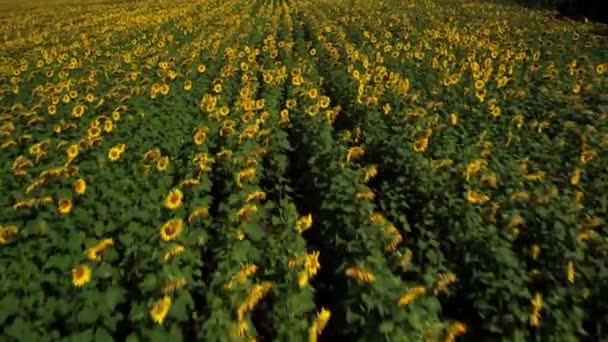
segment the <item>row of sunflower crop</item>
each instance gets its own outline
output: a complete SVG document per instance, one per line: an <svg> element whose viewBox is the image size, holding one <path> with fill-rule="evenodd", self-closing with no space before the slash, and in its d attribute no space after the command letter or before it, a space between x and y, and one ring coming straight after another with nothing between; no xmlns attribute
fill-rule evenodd
<svg viewBox="0 0 608 342"><path fill-rule="evenodd" d="M418 31L414 25L407 34L407 42L401 42L389 28L379 36L364 30L362 37L328 19L324 22L307 21L319 39L316 47L333 79L345 80L352 86L330 85L334 97L346 99L345 108L354 115L342 124L353 129L353 134L345 136L349 142L362 133L368 136L367 157L382 170L373 187L380 196L378 203L396 218L403 213L413 224L418 252L432 256L429 269L448 267L457 271L459 290L442 305L454 314L472 316L481 334L508 334L514 338L522 338L531 333L570 339L601 332L603 324L597 324L597 314L607 309L598 296L605 290L595 285L605 281L598 255L605 245L601 232L602 195L594 191L593 199L586 199L584 179L592 180L604 167L598 161L604 148L602 131L606 99L593 88L606 86L601 54L587 57L583 51L591 51L603 41L597 37L585 37L584 48L575 42L580 39L580 33L557 30L548 34L571 40L575 55L584 55L576 60L563 60L563 45L554 49L517 38L522 32L501 32L494 37L483 31L481 37L461 37L447 25L440 25L447 18L459 18L446 10L430 6L438 21L430 26L441 29ZM410 80L401 81L403 75L414 78L424 87L407 97ZM465 100L452 92L456 85L464 82ZM360 25L371 28L378 16L369 16ZM359 20L375 9L362 7ZM405 63L396 48L400 48L412 63ZM327 16L342 18L345 10ZM558 79L556 69L561 67L564 76ZM579 113L572 113L566 104L574 107ZM562 114L551 108L565 107ZM333 46L347 47L338 52ZM395 95L406 100L397 102ZM468 52L458 57L459 50Z"/></svg>
<svg viewBox="0 0 608 342"><path fill-rule="evenodd" d="M593 34L595 25L557 21L544 12L522 12L516 8L465 1L348 2L340 5L327 1L237 1L159 2L150 7L137 2L68 4L53 0L30 14L15 6L1 32L0 46L10 54L0 61L0 151L4 176L0 180L0 250L2 263L1 332L8 340L53 340L67 337L83 340L156 340L194 338L209 340L317 340L320 336L358 340L451 341L463 335L473 338L602 339L608 307L604 301L606 272L604 153L607 143L606 40Z"/></svg>

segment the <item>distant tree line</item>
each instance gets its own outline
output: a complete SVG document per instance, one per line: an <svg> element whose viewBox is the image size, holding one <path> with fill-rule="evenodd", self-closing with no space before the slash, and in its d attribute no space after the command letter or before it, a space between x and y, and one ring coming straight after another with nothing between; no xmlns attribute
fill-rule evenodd
<svg viewBox="0 0 608 342"><path fill-rule="evenodd" d="M573 18L574 19L580 19L587 18L587 19L599 22L608 23L608 0L515 0L518 2L531 7L538 7L557 10L561 15Z"/></svg>

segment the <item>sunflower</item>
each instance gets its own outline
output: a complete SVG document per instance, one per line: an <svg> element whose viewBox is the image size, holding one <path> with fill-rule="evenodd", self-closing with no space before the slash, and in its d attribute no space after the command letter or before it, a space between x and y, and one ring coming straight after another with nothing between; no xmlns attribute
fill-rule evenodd
<svg viewBox="0 0 608 342"><path fill-rule="evenodd" d="M79 152L79 148L77 144L74 144L67 148L67 154L68 158L70 161L75 159L78 156Z"/></svg>
<svg viewBox="0 0 608 342"><path fill-rule="evenodd" d="M162 299L156 301L150 310L150 315L154 322L160 325L163 323L170 309L171 305L171 298L165 295Z"/></svg>
<svg viewBox="0 0 608 342"><path fill-rule="evenodd" d="M319 104L320 108L325 109L329 107L330 101L329 97L325 96L321 96L319 102Z"/></svg>
<svg viewBox="0 0 608 342"><path fill-rule="evenodd" d="M113 121L109 120L106 120L104 123L104 131L108 133L112 132L113 130L114 124L113 126Z"/></svg>
<svg viewBox="0 0 608 342"><path fill-rule="evenodd" d="M184 179L179 185L180 188L192 188L200 184L200 180L193 178L186 178L188 179Z"/></svg>
<svg viewBox="0 0 608 342"><path fill-rule="evenodd" d="M264 83L268 84L272 83L273 79L273 77L271 73L264 73L263 76Z"/></svg>
<svg viewBox="0 0 608 342"><path fill-rule="evenodd" d="M206 132L203 132L205 131L199 129L199 130L196 131L193 137L193 141L196 145L200 145L203 144L206 138Z"/></svg>
<svg viewBox="0 0 608 342"><path fill-rule="evenodd" d="M203 64L199 64L197 68L197 71L200 73L204 73L206 70L206 66Z"/></svg>
<svg viewBox="0 0 608 342"><path fill-rule="evenodd" d="M247 203L255 201L262 201L266 199L266 193L263 191L258 190L251 193L246 197L245 203Z"/></svg>
<svg viewBox="0 0 608 342"><path fill-rule="evenodd" d="M103 252L114 244L112 239L111 238L107 238L100 241L88 249L86 253L88 259L92 261L99 261L101 258L101 253Z"/></svg>
<svg viewBox="0 0 608 342"><path fill-rule="evenodd" d="M52 104L47 107L47 112L48 110L49 115L55 115L57 111L57 109L56 105Z"/></svg>
<svg viewBox="0 0 608 342"><path fill-rule="evenodd" d="M118 160L121 156L121 154L120 150L116 147L112 147L108 153L108 159L113 162Z"/></svg>
<svg viewBox="0 0 608 342"><path fill-rule="evenodd" d="M466 195L467 199L468 202L472 204L483 204L489 201L491 199L487 196L479 193L478 192L469 190Z"/></svg>
<svg viewBox="0 0 608 342"><path fill-rule="evenodd" d="M75 287L81 287L90 282L91 278L91 270L88 266L80 264L75 266L72 270L72 282Z"/></svg>
<svg viewBox="0 0 608 342"><path fill-rule="evenodd" d="M186 279L182 277L183 278L178 278L174 280L170 281L166 284L165 284L161 290L161 294L167 295L175 292L180 289L184 288L187 284L187 283Z"/></svg>
<svg viewBox="0 0 608 342"><path fill-rule="evenodd" d="M58 203L58 210L62 215L66 215L72 211L73 205L72 201L68 199L60 199Z"/></svg>
<svg viewBox="0 0 608 342"><path fill-rule="evenodd" d="M497 106L496 106L494 107L493 107L491 111L491 115L494 117L499 117L501 114L501 108Z"/></svg>
<svg viewBox="0 0 608 342"><path fill-rule="evenodd" d="M175 240L181 233L183 229L183 224L184 224L182 219L172 219L163 224L160 230L161 239L164 241L168 241Z"/></svg>
<svg viewBox="0 0 608 342"><path fill-rule="evenodd" d="M170 210L174 210L182 206L183 202L182 203L183 197L183 192L179 189L173 189L166 198L163 204L164 207Z"/></svg>
<svg viewBox="0 0 608 342"><path fill-rule="evenodd" d="M42 149L40 144L35 144L29 147L29 153L33 155L37 155L41 153L42 153Z"/></svg>
<svg viewBox="0 0 608 342"><path fill-rule="evenodd" d="M80 118L85 112L86 107L82 105L79 104L74 107L72 111L72 115L77 118Z"/></svg>
<svg viewBox="0 0 608 342"><path fill-rule="evenodd" d="M88 129L88 137L91 138L96 138L100 136L101 132L101 130L97 127L92 127Z"/></svg>
<svg viewBox="0 0 608 342"><path fill-rule="evenodd" d="M222 85L218 83L219 84L215 84L213 88L213 91L218 94L222 92Z"/></svg>
<svg viewBox="0 0 608 342"><path fill-rule="evenodd" d="M55 134L59 134L61 133L63 129L61 125L59 124L55 124L52 129Z"/></svg>
<svg viewBox="0 0 608 342"><path fill-rule="evenodd" d="M285 103L287 109L291 109L296 108L294 107L298 104L297 103L295 99L290 99L286 101L286 105Z"/></svg>
<svg viewBox="0 0 608 342"><path fill-rule="evenodd" d="M186 80L185 82L184 80L183 89L186 91L190 91L192 88L192 81L190 80Z"/></svg>
<svg viewBox="0 0 608 342"><path fill-rule="evenodd" d="M0 246L4 245L9 242L12 238L18 234L19 230L17 227L13 226L4 226L0 225Z"/></svg>
<svg viewBox="0 0 608 342"><path fill-rule="evenodd" d="M156 167L159 172L163 172L164 171L168 168L169 164L169 158L166 156L162 156L158 161L156 165Z"/></svg>
<svg viewBox="0 0 608 342"><path fill-rule="evenodd" d="M458 123L458 119L459 119L457 114L456 113L452 113L451 115L450 113L450 123L452 126L456 126Z"/></svg>
<svg viewBox="0 0 608 342"><path fill-rule="evenodd" d="M423 137L416 142L413 147L416 152L423 152L427 150L428 146L428 139L427 137Z"/></svg>
<svg viewBox="0 0 608 342"><path fill-rule="evenodd" d="M86 253L87 259L94 262L96 261L100 261L101 259L101 251L98 249L94 247L90 247L92 248L87 249Z"/></svg>
<svg viewBox="0 0 608 342"><path fill-rule="evenodd" d="M84 179L80 178L74 183L73 188L75 193L81 195L85 193L86 189L86 183Z"/></svg>
<svg viewBox="0 0 608 342"><path fill-rule="evenodd" d="M90 103L92 103L93 102L95 98L93 94L92 93L88 93L86 96L86 101Z"/></svg>
<svg viewBox="0 0 608 342"><path fill-rule="evenodd" d="M587 164L597 156L597 152L596 152L592 150L585 150L581 153L580 158L580 160L582 164Z"/></svg>
<svg viewBox="0 0 608 342"><path fill-rule="evenodd" d="M168 84L164 84L160 86L160 90L159 90L162 95L167 95L169 93L170 89L169 85Z"/></svg>
<svg viewBox="0 0 608 342"><path fill-rule="evenodd" d="M315 99L318 95L318 90L315 88L313 88L308 91L308 97L312 99Z"/></svg>
<svg viewBox="0 0 608 342"><path fill-rule="evenodd" d="M165 263L168 263L174 260L176 257L185 252L185 247L181 245L177 245L168 251L164 254L164 259Z"/></svg>
<svg viewBox="0 0 608 342"><path fill-rule="evenodd" d="M480 102L484 102L485 97L487 93L485 89L483 88L481 89L476 90L475 96L477 97Z"/></svg>
<svg viewBox="0 0 608 342"><path fill-rule="evenodd" d="M209 215L209 211L207 207L199 207L195 209L194 209L190 215L188 217L188 222L191 223L196 220L200 219Z"/></svg>
<svg viewBox="0 0 608 342"><path fill-rule="evenodd" d="M160 150L158 149L152 149L150 150L149 150L145 153L143 158L145 162L152 161L153 161L159 158L160 156Z"/></svg>
<svg viewBox="0 0 608 342"><path fill-rule="evenodd" d="M309 229L312 225L313 223L313 219L311 214L308 214L308 215L300 217L296 222L295 230L300 234L305 231Z"/></svg>
<svg viewBox="0 0 608 342"><path fill-rule="evenodd" d="M583 171L579 168L577 168L571 176L570 179L570 184L574 186L576 186L579 184L582 172Z"/></svg>
<svg viewBox="0 0 608 342"><path fill-rule="evenodd" d="M112 119L115 121L119 121L121 116L121 115L120 111L116 110L112 113Z"/></svg>

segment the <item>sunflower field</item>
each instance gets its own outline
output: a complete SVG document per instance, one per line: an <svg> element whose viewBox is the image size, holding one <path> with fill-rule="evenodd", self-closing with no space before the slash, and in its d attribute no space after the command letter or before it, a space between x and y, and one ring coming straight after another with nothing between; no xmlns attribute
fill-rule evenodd
<svg viewBox="0 0 608 342"><path fill-rule="evenodd" d="M516 6L476 0L254 0L130 0L2 0L0 4L0 331L1 341L402 341L596 341L608 339L608 37L600 24L557 19L554 12L525 10Z"/></svg>

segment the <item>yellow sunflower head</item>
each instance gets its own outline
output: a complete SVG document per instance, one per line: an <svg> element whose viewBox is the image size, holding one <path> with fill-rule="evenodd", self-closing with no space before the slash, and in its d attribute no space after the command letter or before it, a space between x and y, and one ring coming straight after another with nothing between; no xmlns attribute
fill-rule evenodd
<svg viewBox="0 0 608 342"><path fill-rule="evenodd" d="M168 296L164 296L163 298L154 303L154 304L150 310L150 315L153 321L159 325L163 323L170 309L171 305L171 298Z"/></svg>
<svg viewBox="0 0 608 342"><path fill-rule="evenodd" d="M72 113L72 115L77 118L81 118L85 111L85 107L82 105L77 105L73 108Z"/></svg>
<svg viewBox="0 0 608 342"><path fill-rule="evenodd" d="M156 165L158 171L161 172L165 171L168 168L169 164L169 158L166 156L162 156L158 161Z"/></svg>
<svg viewBox="0 0 608 342"><path fill-rule="evenodd" d="M79 148L77 144L72 144L74 145L69 146L67 150L68 159L73 160L79 153Z"/></svg>
<svg viewBox="0 0 608 342"><path fill-rule="evenodd" d="M75 287L81 287L90 282L91 278L91 270L88 266L79 264L75 266L72 270L72 282Z"/></svg>
<svg viewBox="0 0 608 342"><path fill-rule="evenodd" d="M86 189L86 182L84 179L80 178L75 182L73 187L75 193L81 195L85 193Z"/></svg>
<svg viewBox="0 0 608 342"><path fill-rule="evenodd" d="M160 230L161 239L164 241L169 241L174 240L180 235L183 230L184 223L182 219L171 219L162 226Z"/></svg>
<svg viewBox="0 0 608 342"><path fill-rule="evenodd" d="M73 205L72 201L68 199L60 199L58 203L58 210L60 214L65 215L66 215L72 211Z"/></svg>
<svg viewBox="0 0 608 342"><path fill-rule="evenodd" d="M172 189L166 198L164 202L164 207L170 210L174 210L182 206L183 194L183 192L179 189Z"/></svg>

